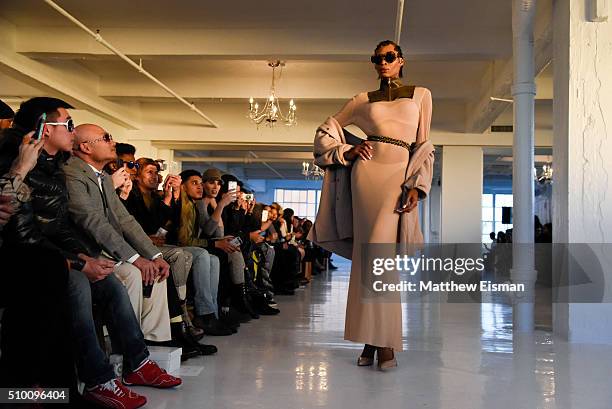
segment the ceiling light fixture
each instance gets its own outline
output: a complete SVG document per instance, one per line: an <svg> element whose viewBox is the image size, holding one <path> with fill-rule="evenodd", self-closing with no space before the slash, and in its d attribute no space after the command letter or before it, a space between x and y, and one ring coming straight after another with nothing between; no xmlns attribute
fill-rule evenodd
<svg viewBox="0 0 612 409"><path fill-rule="evenodd" d="M312 170L310 167L310 163L305 161L302 164L302 174L306 180L318 180L325 175L325 171L314 163L314 160L312 164Z"/></svg>
<svg viewBox="0 0 612 409"><path fill-rule="evenodd" d="M268 62L268 66L272 68L272 82L269 95L266 100L265 104L261 110L259 104L251 97L249 100L249 119L259 126L262 122L266 122L268 126L273 127L279 121L288 126L292 126L297 124L296 113L296 106L293 99L290 100L288 110L286 115L283 114L280 107L275 88L276 82L276 69L281 66L281 77L282 75L282 67L284 67L285 63L278 60Z"/></svg>

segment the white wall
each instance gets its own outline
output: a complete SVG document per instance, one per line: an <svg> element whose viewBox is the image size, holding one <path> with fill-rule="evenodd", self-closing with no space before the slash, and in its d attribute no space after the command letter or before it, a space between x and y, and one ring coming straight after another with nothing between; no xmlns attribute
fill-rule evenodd
<svg viewBox="0 0 612 409"><path fill-rule="evenodd" d="M483 168L483 152L481 147L467 146L444 146L442 161L441 212L442 210L441 243L481 243L482 210Z"/></svg>
<svg viewBox="0 0 612 409"><path fill-rule="evenodd" d="M612 243L612 139L612 52L612 16L608 16L608 22L590 22L586 20L585 1L556 0L554 12L554 135L553 152L554 160L553 225L554 241L564 243ZM572 342L612 343L612 304L558 304L554 304L554 331ZM603 288L608 299L612 293L612 261L609 251L602 250L598 255L604 274ZM560 271L559 265L552 271ZM570 278L574 272L569 271Z"/></svg>

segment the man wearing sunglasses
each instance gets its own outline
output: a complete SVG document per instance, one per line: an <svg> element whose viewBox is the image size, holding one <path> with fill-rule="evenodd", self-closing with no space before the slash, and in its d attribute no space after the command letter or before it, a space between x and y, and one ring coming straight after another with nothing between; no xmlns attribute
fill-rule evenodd
<svg viewBox="0 0 612 409"><path fill-rule="evenodd" d="M43 132L43 149L34 168L28 175L26 181L32 192L31 199L23 204L11 223L6 226L5 237L15 244L33 244L59 251L67 260L69 267L67 297L71 312L70 322L78 376L88 386L83 397L103 405L108 399L120 401L124 407L136 407L146 403L145 398L128 390L115 379L113 368L99 344L92 315L92 301L104 309L115 328L121 329L113 334L123 348L125 377L129 379L151 370L147 351L140 328L127 293L121 282L112 274L115 266L114 262L93 257L92 247L86 245L84 232L75 227L69 220L68 190L65 179L64 165L72 150L75 136L73 123L68 110L73 107L63 101L53 98L35 98L23 103L16 115L9 137L35 127L38 119L45 112L47 119ZM181 381L171 378L167 385ZM31 255L37 257L45 253ZM62 302L58 295L58 302Z"/></svg>
<svg viewBox="0 0 612 409"><path fill-rule="evenodd" d="M125 143L116 143L116 153L119 160L123 161L126 173L130 176L131 180L134 181L136 177L138 170L138 165L136 161L135 156L136 149L133 145Z"/></svg>

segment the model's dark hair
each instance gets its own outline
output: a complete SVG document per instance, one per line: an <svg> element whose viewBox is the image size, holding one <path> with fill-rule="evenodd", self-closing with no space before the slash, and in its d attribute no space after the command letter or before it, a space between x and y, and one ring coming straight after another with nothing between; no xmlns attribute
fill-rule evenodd
<svg viewBox="0 0 612 409"><path fill-rule="evenodd" d="M59 108L72 109L75 107L60 99L48 97L34 97L22 103L13 120L13 126L21 128L27 132L34 130L38 119L44 112L47 116L47 122L55 122L59 116L58 110Z"/></svg>
<svg viewBox="0 0 612 409"><path fill-rule="evenodd" d="M403 58L403 54L401 48L398 44L391 40L384 40L379 43L376 47L374 51L375 54L382 48L389 45L393 45L395 50L400 58ZM399 76L403 78L403 65L400 69Z"/></svg>

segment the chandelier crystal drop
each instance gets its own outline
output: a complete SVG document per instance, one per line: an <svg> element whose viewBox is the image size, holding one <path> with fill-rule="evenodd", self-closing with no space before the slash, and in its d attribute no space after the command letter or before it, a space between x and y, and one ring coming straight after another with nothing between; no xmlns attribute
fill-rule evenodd
<svg viewBox="0 0 612 409"><path fill-rule="evenodd" d="M272 82L269 95L264 105L260 110L260 105L251 97L249 100L249 119L258 126L265 121L269 127L274 127L277 122L281 122L288 126L293 126L297 124L296 113L296 106L293 99L290 100L286 116L281 110L278 97L276 95L275 84L276 86L276 68L281 67L281 73L285 63L278 60L268 62L268 66L272 68Z"/></svg>

